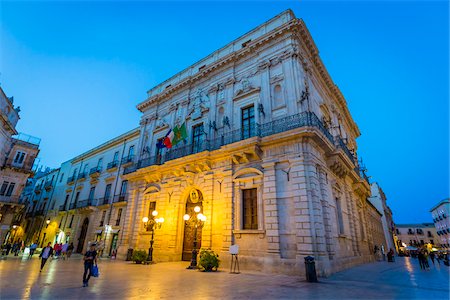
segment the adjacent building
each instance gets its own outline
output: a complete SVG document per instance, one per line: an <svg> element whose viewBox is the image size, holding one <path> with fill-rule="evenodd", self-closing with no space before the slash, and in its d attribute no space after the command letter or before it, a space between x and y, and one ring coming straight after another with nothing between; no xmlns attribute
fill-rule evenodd
<svg viewBox="0 0 450 300"><path fill-rule="evenodd" d="M387 204L387 200L386 196L384 192L377 182L373 182L371 185L371 195L368 199L369 202L375 206L377 210L381 213L381 219L384 236L385 240L384 245L387 250L391 249L396 250L397 248L394 240L396 233L391 210Z"/></svg>
<svg viewBox="0 0 450 300"><path fill-rule="evenodd" d="M441 201L430 210L433 220L436 231L436 233L438 236L437 238L442 248L447 250L450 248L449 243L450 245L450 216L449 218L450 210L450 199L448 198Z"/></svg>
<svg viewBox="0 0 450 300"><path fill-rule="evenodd" d="M398 247L403 247L410 246L421 247L427 244L438 247L440 246L436 230L433 223L418 223L416 224L396 224L396 232L398 240Z"/></svg>
<svg viewBox="0 0 450 300"><path fill-rule="evenodd" d="M23 228L20 226L23 214L24 205L19 203L19 198L28 178L33 174L32 168L36 157L39 152L39 146L40 140L31 136L17 132L16 127L19 117L20 108L14 106L13 97L7 97L2 88L0 86L0 243L2 244L16 239L23 235Z"/></svg>

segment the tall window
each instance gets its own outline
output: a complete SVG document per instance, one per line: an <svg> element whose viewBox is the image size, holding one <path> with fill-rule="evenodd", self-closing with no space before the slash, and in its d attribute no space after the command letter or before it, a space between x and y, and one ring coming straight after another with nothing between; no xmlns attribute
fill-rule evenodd
<svg viewBox="0 0 450 300"><path fill-rule="evenodd" d="M67 194L65 198L64 205L64 209L67 208L67 204L69 200L69 194Z"/></svg>
<svg viewBox="0 0 450 300"><path fill-rule="evenodd" d="M101 169L103 160L103 158L99 158L97 166L98 169Z"/></svg>
<svg viewBox="0 0 450 300"><path fill-rule="evenodd" d="M134 156L134 145L132 145L129 147L128 156L130 158Z"/></svg>
<svg viewBox="0 0 450 300"><path fill-rule="evenodd" d="M80 193L79 190L76 194L75 201L75 203L77 203L79 198Z"/></svg>
<svg viewBox="0 0 450 300"><path fill-rule="evenodd" d="M60 181L59 182L61 183L63 179L64 175L64 173L62 173L60 177Z"/></svg>
<svg viewBox="0 0 450 300"><path fill-rule="evenodd" d="M242 109L242 117L241 121L242 125L242 138L245 139L254 136L255 130L255 122L254 107L253 105Z"/></svg>
<svg viewBox="0 0 450 300"><path fill-rule="evenodd" d="M120 195L123 196L125 196L127 192L127 188L128 182L127 180L124 180L121 185Z"/></svg>
<svg viewBox="0 0 450 300"><path fill-rule="evenodd" d="M123 209L121 207L118 211L116 222L116 226L119 226L120 224L120 223L122 212Z"/></svg>
<svg viewBox="0 0 450 300"><path fill-rule="evenodd" d="M6 196L11 196L15 186L15 183L10 183L10 184L6 192Z"/></svg>
<svg viewBox="0 0 450 300"><path fill-rule="evenodd" d="M114 154L114 157L113 162L118 162L119 153L117 150Z"/></svg>
<svg viewBox="0 0 450 300"><path fill-rule="evenodd" d="M17 151L16 155L14 159L14 163L18 164L22 164L25 156L25 153L20 151Z"/></svg>
<svg viewBox="0 0 450 300"><path fill-rule="evenodd" d="M83 173L86 174L88 169L88 164L85 164L84 166Z"/></svg>
<svg viewBox="0 0 450 300"><path fill-rule="evenodd" d="M71 220L68 227L71 228L73 224L74 216L73 214L71 217Z"/></svg>
<svg viewBox="0 0 450 300"><path fill-rule="evenodd" d="M339 198L336 198L336 205L337 217L339 228L338 226L339 232L339 234L344 234L344 229L343 218L342 213L341 202Z"/></svg>
<svg viewBox="0 0 450 300"><path fill-rule="evenodd" d="M110 198L111 192L111 184L108 184L105 189L104 199L106 200Z"/></svg>
<svg viewBox="0 0 450 300"><path fill-rule="evenodd" d="M242 190L243 208L243 229L258 229L258 225L257 204L257 191L256 187L251 189L246 189Z"/></svg>
<svg viewBox="0 0 450 300"><path fill-rule="evenodd" d="M192 149L193 153L196 153L201 151L202 141L203 143L204 132L203 127L203 123L202 123L193 127L193 137L192 142L193 140Z"/></svg>
<svg viewBox="0 0 450 300"><path fill-rule="evenodd" d="M102 214L102 216L99 226L103 226L104 224L105 219L106 215L106 211L103 211Z"/></svg>
<svg viewBox="0 0 450 300"><path fill-rule="evenodd" d="M93 200L94 198L95 191L95 187L96 186L92 187L91 186L88 198L88 200Z"/></svg>
<svg viewBox="0 0 450 300"><path fill-rule="evenodd" d="M0 194L1 196L5 195L7 188L9 184L9 182L8 181L4 181L0 189Z"/></svg>
<svg viewBox="0 0 450 300"><path fill-rule="evenodd" d="M361 240L364 240L365 238L364 225L363 216L361 212L359 212L360 222L360 228Z"/></svg>

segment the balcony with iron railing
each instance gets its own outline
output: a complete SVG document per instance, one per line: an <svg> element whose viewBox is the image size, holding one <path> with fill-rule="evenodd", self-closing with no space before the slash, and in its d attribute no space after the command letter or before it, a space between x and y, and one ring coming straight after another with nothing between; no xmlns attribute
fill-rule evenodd
<svg viewBox="0 0 450 300"><path fill-rule="evenodd" d="M87 207L92 206L94 205L95 199L85 199L87 200L78 201L76 207L77 208L83 208Z"/></svg>
<svg viewBox="0 0 450 300"><path fill-rule="evenodd" d="M118 167L119 163L119 161L115 160L117 161L113 161L107 164L107 168L108 172L110 170L112 170Z"/></svg>
<svg viewBox="0 0 450 300"><path fill-rule="evenodd" d="M77 207L77 203L71 203L69 206L69 210L72 210L76 208Z"/></svg>
<svg viewBox="0 0 450 300"><path fill-rule="evenodd" d="M50 191L52 188L52 182L53 184L52 180L49 180L45 182L44 187L46 191Z"/></svg>
<svg viewBox="0 0 450 300"><path fill-rule="evenodd" d="M91 168L89 172L89 175L92 177L98 177L100 174L102 170L102 168L97 166L98 167Z"/></svg>
<svg viewBox="0 0 450 300"><path fill-rule="evenodd" d="M38 185L34 188L34 192L37 194L40 194L42 189L42 187L40 184Z"/></svg>
<svg viewBox="0 0 450 300"><path fill-rule="evenodd" d="M127 200L127 195L115 195L113 199L113 203L126 202Z"/></svg>
<svg viewBox="0 0 450 300"><path fill-rule="evenodd" d="M65 211L66 210L65 206L67 205L62 204L64 205L60 205L59 207L59 211Z"/></svg>
<svg viewBox="0 0 450 300"><path fill-rule="evenodd" d="M12 196L0 195L0 202L3 203L18 203L19 201L20 196Z"/></svg>
<svg viewBox="0 0 450 300"><path fill-rule="evenodd" d="M71 175L73 176L68 177L67 182L67 184L73 184L76 180L76 175Z"/></svg>
<svg viewBox="0 0 450 300"><path fill-rule="evenodd" d="M44 209L40 209L36 211L35 212L34 216L40 216L44 215L44 211L46 211Z"/></svg>
<svg viewBox="0 0 450 300"><path fill-rule="evenodd" d="M337 148L342 150L352 163L357 167L357 160L342 140L341 138L334 138L319 119L313 112L304 112L293 115L262 124L257 124L245 129L238 129L225 133L218 137L213 139L207 139L199 144L192 144L174 148L162 155L145 158L140 160L125 168L123 174L129 174L139 169L154 165L160 165L168 161L176 159L200 152L205 151L213 151L219 149L223 146L235 143L249 138L258 137L262 138L284 132L294 129L311 127L316 129L332 144ZM364 176L358 172L359 176Z"/></svg>
<svg viewBox="0 0 450 300"><path fill-rule="evenodd" d="M126 165L133 162L134 158L134 155L130 155L128 156L127 156L123 158L122 159L122 165Z"/></svg>
<svg viewBox="0 0 450 300"><path fill-rule="evenodd" d="M99 206L101 205L105 205L109 204L111 197L102 197L104 198L99 198L98 201L97 205Z"/></svg>
<svg viewBox="0 0 450 300"><path fill-rule="evenodd" d="M87 174L85 173L87 172L82 172L78 174L77 179L78 180L82 180L86 179Z"/></svg>

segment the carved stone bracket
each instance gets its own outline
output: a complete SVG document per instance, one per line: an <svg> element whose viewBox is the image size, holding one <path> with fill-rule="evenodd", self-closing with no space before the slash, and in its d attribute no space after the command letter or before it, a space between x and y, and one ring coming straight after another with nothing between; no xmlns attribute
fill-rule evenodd
<svg viewBox="0 0 450 300"><path fill-rule="evenodd" d="M348 169L347 166L346 166L338 155L333 155L327 159L327 163L328 167L333 171L331 172L335 173L338 177L343 178L348 173Z"/></svg>

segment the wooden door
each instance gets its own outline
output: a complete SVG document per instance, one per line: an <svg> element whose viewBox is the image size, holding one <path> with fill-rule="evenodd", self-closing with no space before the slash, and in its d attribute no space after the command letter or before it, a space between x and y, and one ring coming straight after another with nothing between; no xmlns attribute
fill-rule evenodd
<svg viewBox="0 0 450 300"><path fill-rule="evenodd" d="M194 236L195 228L192 223L188 226L185 221L184 230L183 248L182 257L182 261L190 261L192 257L192 253L194 240ZM203 213L202 204L202 197L200 192L198 190L199 198L194 204L190 197L190 195L186 204L186 208L185 213L190 215L192 218L196 218L196 214L193 209L197 206L201 208L200 212ZM197 230L197 245L196 249L198 250L201 248L202 230L200 226Z"/></svg>
<svg viewBox="0 0 450 300"><path fill-rule="evenodd" d="M83 223L78 241L77 249L76 253L81 253L83 250L85 240L89 223L89 219L87 218L86 217Z"/></svg>

